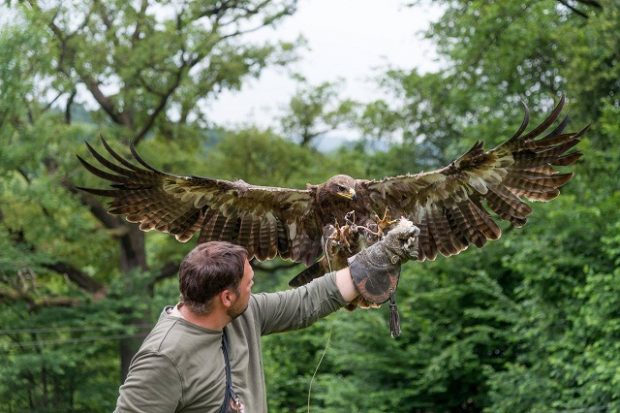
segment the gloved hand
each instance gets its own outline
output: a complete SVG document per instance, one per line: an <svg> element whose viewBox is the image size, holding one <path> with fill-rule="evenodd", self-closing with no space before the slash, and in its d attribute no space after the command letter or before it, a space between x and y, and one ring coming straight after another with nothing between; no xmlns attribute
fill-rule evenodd
<svg viewBox="0 0 620 413"><path fill-rule="evenodd" d="M390 230L384 238L349 259L349 268L353 282L363 299L368 303L378 305L383 303L390 299L391 315L390 327L393 338L400 335L400 328L394 295L399 280L401 263L411 259L417 259L418 242L420 230L409 220L401 218L397 226Z"/></svg>
<svg viewBox="0 0 620 413"><path fill-rule="evenodd" d="M418 238L420 230L409 220L402 218L399 222L384 238L355 255L349 259L349 268L353 281L361 296L368 302L372 304L381 304L388 300L391 294L395 291L400 273L400 264L410 259L417 259Z"/></svg>

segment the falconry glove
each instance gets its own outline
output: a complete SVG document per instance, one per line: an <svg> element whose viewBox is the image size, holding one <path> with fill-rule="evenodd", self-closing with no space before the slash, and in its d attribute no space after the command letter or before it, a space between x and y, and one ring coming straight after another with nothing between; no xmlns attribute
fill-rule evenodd
<svg viewBox="0 0 620 413"><path fill-rule="evenodd" d="M363 299L369 303L378 305L390 300L391 317L390 328L392 337L397 337L400 333L399 319L394 296L399 279L401 263L411 259L417 259L418 240L420 231L411 221L402 218L397 225L382 239L349 259L349 268L353 282Z"/></svg>

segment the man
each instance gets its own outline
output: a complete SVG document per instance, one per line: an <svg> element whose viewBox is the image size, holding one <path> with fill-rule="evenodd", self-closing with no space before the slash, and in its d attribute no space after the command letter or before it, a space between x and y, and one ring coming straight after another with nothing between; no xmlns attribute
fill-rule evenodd
<svg viewBox="0 0 620 413"><path fill-rule="evenodd" d="M262 335L306 327L360 296L370 303L380 304L388 299L395 289L402 262L415 256L419 231L410 221L402 221L380 241L350 259L349 267L323 276L304 286L289 291L251 295L254 274L243 248L226 242L210 242L198 245L184 259L179 269L180 302L177 306L165 308L158 322L144 342L132 361L126 381L121 387L115 412L142 412L146 413L171 412L267 412L267 408L260 339Z"/></svg>

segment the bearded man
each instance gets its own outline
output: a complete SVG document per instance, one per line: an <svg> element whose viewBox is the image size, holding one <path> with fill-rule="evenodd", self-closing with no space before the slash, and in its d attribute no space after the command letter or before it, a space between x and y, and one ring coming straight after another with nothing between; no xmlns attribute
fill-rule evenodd
<svg viewBox="0 0 620 413"><path fill-rule="evenodd" d="M125 382L121 388L115 412L155 413L182 412L267 412L267 406L260 337L268 334L304 328L361 296L370 304L382 304L395 290L402 262L417 256L419 229L406 219L402 221L381 240L351 258L348 267L328 274L300 287L282 292L251 294L255 275L247 258L247 252L243 247L226 242L216 241L199 244L182 261L179 272L180 302L164 309L157 323L133 359Z"/></svg>

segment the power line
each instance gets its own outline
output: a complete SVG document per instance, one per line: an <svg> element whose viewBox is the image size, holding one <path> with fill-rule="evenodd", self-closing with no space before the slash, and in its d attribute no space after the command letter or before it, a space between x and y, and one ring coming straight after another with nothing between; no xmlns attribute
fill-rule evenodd
<svg viewBox="0 0 620 413"><path fill-rule="evenodd" d="M41 334L50 333L73 332L103 331L112 330L120 330L134 327L147 328L151 328L153 324L133 324L126 326L97 326L79 327L59 326L55 327L35 328L7 329L0 329L0 335L16 334L23 333L30 333Z"/></svg>
<svg viewBox="0 0 620 413"><path fill-rule="evenodd" d="M95 336L61 340L48 340L14 343L6 343L0 350L5 351L13 348L32 347L42 346L61 345L73 344L87 342L119 340L130 338L143 338L144 334L132 334L130 335L100 336Z"/></svg>
<svg viewBox="0 0 620 413"><path fill-rule="evenodd" d="M607 405L601 405L588 407L576 408L561 410L557 410L552 413L594 413L609 409L610 404L605 404Z"/></svg>

